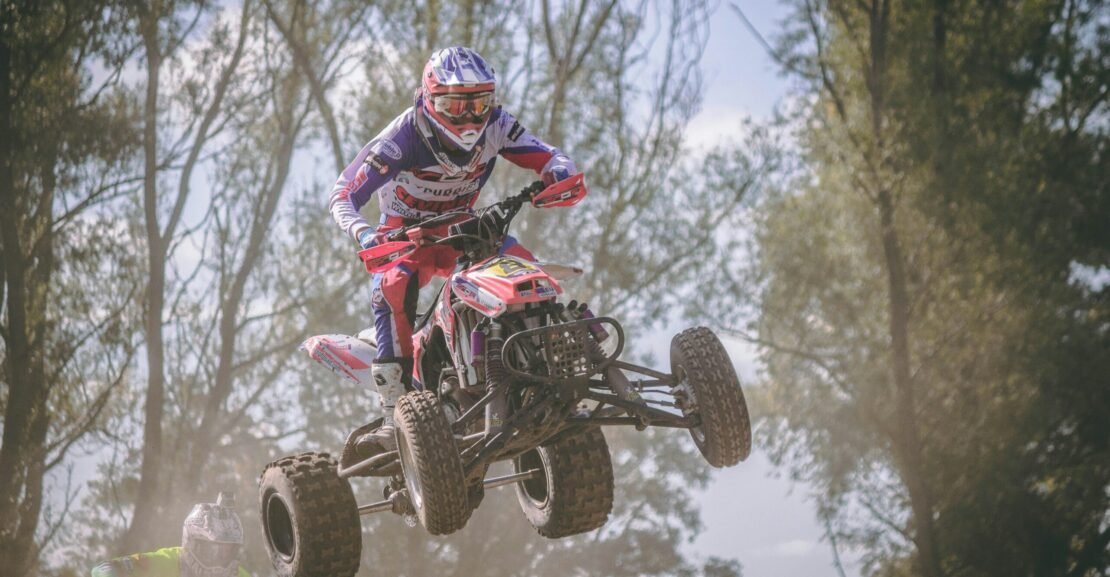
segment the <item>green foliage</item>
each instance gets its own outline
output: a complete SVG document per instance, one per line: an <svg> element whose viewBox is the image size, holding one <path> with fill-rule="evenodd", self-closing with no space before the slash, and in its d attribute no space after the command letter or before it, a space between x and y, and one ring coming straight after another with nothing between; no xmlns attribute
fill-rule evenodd
<svg viewBox="0 0 1110 577"><path fill-rule="evenodd" d="M758 207L758 316L748 337L762 347L769 381L762 400L768 415L760 434L776 462L819 488L819 508L832 517L836 538L861 553L870 574L979 575L1097 575L1107 571L1110 530L1105 524L1110 476L1105 418L1110 402L1104 375L1108 374L1106 286L1090 287L1074 280L1075 267L1108 265L1106 162L1107 120L1106 25L1097 18L1103 3L1065 2L931 3L874 2L871 10L838 2L802 2L784 37L785 60L802 81L803 93L795 119L803 168L783 192L767 196ZM896 266L903 268L910 381L903 387L897 374ZM927 539L934 540L935 569L924 554ZM918 432L921 449L907 445L907 430Z"/></svg>

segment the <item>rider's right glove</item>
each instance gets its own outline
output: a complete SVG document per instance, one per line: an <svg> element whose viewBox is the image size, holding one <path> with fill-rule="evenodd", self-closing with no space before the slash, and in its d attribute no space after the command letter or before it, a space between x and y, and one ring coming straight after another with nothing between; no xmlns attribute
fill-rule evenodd
<svg viewBox="0 0 1110 577"><path fill-rule="evenodd" d="M378 233L375 229L367 227L360 231L357 235L359 245L363 249L367 249L382 243L385 235Z"/></svg>

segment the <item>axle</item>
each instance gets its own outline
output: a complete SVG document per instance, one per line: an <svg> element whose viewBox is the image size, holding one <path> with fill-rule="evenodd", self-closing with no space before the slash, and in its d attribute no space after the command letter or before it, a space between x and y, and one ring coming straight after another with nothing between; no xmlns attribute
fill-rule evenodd
<svg viewBox="0 0 1110 577"><path fill-rule="evenodd" d="M391 511L401 514L411 510L411 505L409 504L406 490L400 490L391 494L389 499L358 507L359 515L367 515L380 512ZM483 483L484 488L488 489L508 485L538 477L543 472L539 469L533 469L529 471L485 479Z"/></svg>

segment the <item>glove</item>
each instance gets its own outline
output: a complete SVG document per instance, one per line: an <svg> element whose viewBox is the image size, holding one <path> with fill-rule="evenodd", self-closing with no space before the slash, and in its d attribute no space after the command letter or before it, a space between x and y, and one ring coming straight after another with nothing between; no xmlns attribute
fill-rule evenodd
<svg viewBox="0 0 1110 577"><path fill-rule="evenodd" d="M559 154L552 157L546 164L541 172L541 177L545 186L549 186L566 179L578 173L573 161L564 155Z"/></svg>
<svg viewBox="0 0 1110 577"><path fill-rule="evenodd" d="M426 238L426 231L422 228L417 227L408 230L406 233L408 240L416 244L417 247L425 246L431 244L430 240Z"/></svg>
<svg viewBox="0 0 1110 577"><path fill-rule="evenodd" d="M375 229L367 227L357 233L358 243L362 249L367 249L382 243L385 235L378 233Z"/></svg>

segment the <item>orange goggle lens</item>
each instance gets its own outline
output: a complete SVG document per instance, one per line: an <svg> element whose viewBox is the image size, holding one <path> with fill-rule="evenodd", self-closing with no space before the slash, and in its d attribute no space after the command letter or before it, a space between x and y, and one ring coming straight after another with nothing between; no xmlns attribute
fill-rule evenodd
<svg viewBox="0 0 1110 577"><path fill-rule="evenodd" d="M479 121L489 113L493 102L493 94L489 92L473 94L452 94L435 96L432 100L435 111L439 114L451 120L461 120L470 119Z"/></svg>

